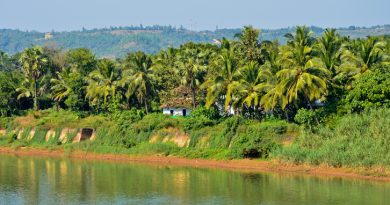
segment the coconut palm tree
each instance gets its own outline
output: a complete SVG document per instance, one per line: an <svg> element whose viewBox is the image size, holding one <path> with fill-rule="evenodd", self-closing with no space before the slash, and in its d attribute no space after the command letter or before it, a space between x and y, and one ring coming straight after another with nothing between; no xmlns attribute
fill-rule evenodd
<svg viewBox="0 0 390 205"><path fill-rule="evenodd" d="M197 105L196 98L196 91L203 80L203 76L206 70L207 60L209 53L208 49L202 49L200 45L196 45L192 43L190 43L183 46L180 51L177 57L178 57L176 62L179 72L182 77L181 82L183 85L188 86L191 90L191 96L194 109Z"/></svg>
<svg viewBox="0 0 390 205"><path fill-rule="evenodd" d="M70 69L65 69L61 72L57 72L55 78L50 79L51 87L51 98L56 102L57 110L59 106L59 103L69 96L72 92L72 88L70 84L69 86L68 79L71 78L71 74Z"/></svg>
<svg viewBox="0 0 390 205"><path fill-rule="evenodd" d="M120 82L121 86L125 88L126 92L126 96L128 99L132 96L135 95L140 103L144 103L146 113L150 112L149 111L149 104L152 95L155 91L154 86L155 77L154 72L152 66L152 62L151 58L142 52L138 52L129 54L125 62L125 66L123 75L123 79Z"/></svg>
<svg viewBox="0 0 390 205"><path fill-rule="evenodd" d="M335 77L338 73L338 68L341 64L342 63L341 59L343 52L343 40L340 36L336 31L335 29L326 29L322 36L318 39L317 43L314 47L317 56L322 64L320 66L324 67L330 71L331 71L332 75L332 77Z"/></svg>
<svg viewBox="0 0 390 205"><path fill-rule="evenodd" d="M205 83L201 87L207 89L206 103L206 107L209 107L217 102L221 97L224 101L224 108L226 111L230 109L232 104L232 98L233 92L235 88L239 83L239 62L233 49L233 48L228 49L223 49L218 57L214 63L215 70L209 74L209 76Z"/></svg>
<svg viewBox="0 0 390 205"><path fill-rule="evenodd" d="M45 65L48 59L44 56L42 47L35 46L31 48L26 48L21 55L20 59L19 59L24 73L27 81L29 81L29 82L30 86L27 86L24 87L19 89L23 95L19 95L22 96L31 96L31 92L29 95L26 89L27 87L33 86L33 91L32 95L34 99L34 109L37 110L39 109L38 100L39 79L45 72Z"/></svg>
<svg viewBox="0 0 390 205"><path fill-rule="evenodd" d="M370 70L374 64L379 63L383 61L385 45L385 42L381 41L378 37L370 37L370 36L365 39L358 39L354 40L349 44L348 49L344 54L343 57L346 61L350 61L355 63L355 69L351 69L353 74L356 74L355 78L356 77Z"/></svg>
<svg viewBox="0 0 390 205"><path fill-rule="evenodd" d="M250 107L256 108L259 106L261 97L269 88L268 80L272 77L272 73L267 70L261 68L257 62L252 61L239 70L239 84L235 88L236 101L243 107L245 106L249 108Z"/></svg>
<svg viewBox="0 0 390 205"><path fill-rule="evenodd" d="M273 98L277 97L282 104L281 105L283 109L290 103L296 102L302 98L306 101L309 107L311 107L311 101L319 98L327 92L326 78L329 73L327 69L315 65L312 59L313 51L312 47L316 40L311 36L312 32L306 27L297 27L295 35L291 34L285 34L288 40L286 49L283 55L283 69L277 72L278 83L273 91Z"/></svg>
<svg viewBox="0 0 390 205"><path fill-rule="evenodd" d="M91 102L96 103L100 103L101 99L103 99L103 102L106 104L108 97L114 98L116 94L118 87L118 82L121 78L121 70L117 68L114 62L108 59L103 59L98 61L96 70L92 71L89 75L87 79L88 83L86 96Z"/></svg>

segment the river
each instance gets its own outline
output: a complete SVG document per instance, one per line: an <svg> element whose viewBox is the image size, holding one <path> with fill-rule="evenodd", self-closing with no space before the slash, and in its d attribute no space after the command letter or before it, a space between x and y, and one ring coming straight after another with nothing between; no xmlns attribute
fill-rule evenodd
<svg viewBox="0 0 390 205"><path fill-rule="evenodd" d="M328 177L318 177L301 175L270 173L255 173L240 171L160 165L150 165L133 163L98 161L87 161L70 159L0 155L0 204L42 204L46 205L63 204L199 204L236 204L293 205L309 204L316 205L337 205L341 204L364 205L390 204L390 183Z"/></svg>

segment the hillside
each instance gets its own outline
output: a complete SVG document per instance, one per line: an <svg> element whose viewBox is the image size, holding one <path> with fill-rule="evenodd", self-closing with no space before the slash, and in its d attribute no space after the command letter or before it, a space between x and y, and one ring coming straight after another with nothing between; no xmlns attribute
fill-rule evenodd
<svg viewBox="0 0 390 205"><path fill-rule="evenodd" d="M225 38L232 39L236 33L240 32L241 29L218 29L214 31L192 31L182 28L176 28L169 26L163 26L137 27L134 26L130 27L113 27L109 28L66 32L50 32L49 36L42 32L13 30L9 29L0 29L0 49L8 53L13 54L22 50L32 45L47 45L65 49L83 47L89 48L100 57L120 57L131 51L141 50L150 53L156 53L161 49L170 46L176 47L186 42L207 42L211 43L216 39ZM360 37L390 34L390 25L365 28L356 27L352 26L347 28L338 28L340 34L354 38ZM280 29L263 29L261 36L262 40L270 40L277 39L283 43L284 41L283 35L288 32L292 32L295 28L284 28ZM319 27L310 27L318 35L322 33L324 29Z"/></svg>

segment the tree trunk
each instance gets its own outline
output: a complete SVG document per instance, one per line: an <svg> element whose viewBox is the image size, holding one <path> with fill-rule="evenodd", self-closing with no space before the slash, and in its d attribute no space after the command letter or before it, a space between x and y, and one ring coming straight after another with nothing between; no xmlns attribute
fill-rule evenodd
<svg viewBox="0 0 390 205"><path fill-rule="evenodd" d="M193 108L196 108L196 93L195 88L191 88L192 96Z"/></svg>
<svg viewBox="0 0 390 205"><path fill-rule="evenodd" d="M193 108L196 108L196 92L194 78L192 74L191 75L191 87L190 85L191 89L192 99L193 104Z"/></svg>
<svg viewBox="0 0 390 205"><path fill-rule="evenodd" d="M314 112L314 110L309 99L308 100L307 96L305 96L307 102L310 109ZM317 117L318 116L314 116L314 117L316 121L317 125L319 125L319 121Z"/></svg>
<svg viewBox="0 0 390 205"><path fill-rule="evenodd" d="M59 109L59 103L60 102L56 101L56 110L58 113Z"/></svg>
<svg viewBox="0 0 390 205"><path fill-rule="evenodd" d="M147 100L145 98L144 102L146 114L148 114L149 113Z"/></svg>
<svg viewBox="0 0 390 205"><path fill-rule="evenodd" d="M34 77L34 110L37 111L39 110L38 99L37 100L38 86L37 77Z"/></svg>

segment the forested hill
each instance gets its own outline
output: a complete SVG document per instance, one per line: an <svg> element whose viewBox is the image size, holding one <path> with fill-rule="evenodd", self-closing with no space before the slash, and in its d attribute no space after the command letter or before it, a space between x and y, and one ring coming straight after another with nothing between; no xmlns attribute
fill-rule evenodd
<svg viewBox="0 0 390 205"><path fill-rule="evenodd" d="M171 46L175 47L189 41L196 42L207 42L212 43L217 39L225 38L232 39L236 33L240 33L241 29L218 29L214 31L191 31L186 29L167 26L133 27L114 27L110 28L64 32L54 32L47 33L32 31L25 31L6 29L0 29L0 49L10 54L13 54L33 45L42 45L53 46L66 49L82 47L89 48L100 57L120 57L127 53L127 52L141 50L148 53L156 53L161 49ZM347 36L351 36L352 38L390 34L390 24L383 26L377 26L366 28L357 27L339 28L338 31L341 35ZM293 32L294 28L272 29L261 30L261 40L269 40L278 39L282 44L284 41L283 35L289 32ZM325 29L317 27L310 27L317 36Z"/></svg>

